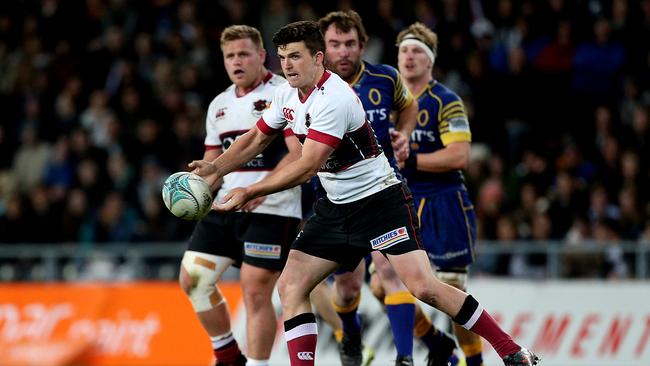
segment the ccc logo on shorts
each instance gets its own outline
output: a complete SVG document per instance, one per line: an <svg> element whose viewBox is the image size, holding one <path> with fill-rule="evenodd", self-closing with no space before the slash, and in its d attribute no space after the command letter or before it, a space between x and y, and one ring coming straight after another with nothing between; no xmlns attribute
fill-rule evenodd
<svg viewBox="0 0 650 366"><path fill-rule="evenodd" d="M303 360L314 360L313 356L313 352L298 352L297 355L298 359Z"/></svg>

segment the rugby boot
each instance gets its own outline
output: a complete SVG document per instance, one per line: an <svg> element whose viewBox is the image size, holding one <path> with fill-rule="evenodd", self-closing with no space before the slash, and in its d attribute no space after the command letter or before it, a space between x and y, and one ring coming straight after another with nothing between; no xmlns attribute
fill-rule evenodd
<svg viewBox="0 0 650 366"><path fill-rule="evenodd" d="M375 357L375 352L373 348L369 346L365 345L363 345L362 358L362 366L367 366L371 365Z"/></svg>
<svg viewBox="0 0 650 366"><path fill-rule="evenodd" d="M361 336L359 332L355 334L344 334L343 338L339 346L339 351L341 363L342 366L362 366L363 357L362 353L363 347L361 341Z"/></svg>
<svg viewBox="0 0 650 366"><path fill-rule="evenodd" d="M456 348L456 344L454 340L450 336L443 332L441 335L443 339L436 346L434 350L428 353L427 362L427 366L450 366L450 361L454 361L455 356L454 351ZM457 364L457 357L455 361Z"/></svg>
<svg viewBox="0 0 650 366"><path fill-rule="evenodd" d="M245 366L247 362L247 361L246 357L242 354L240 353L237 359L232 363L219 362L218 360L215 366Z"/></svg>
<svg viewBox="0 0 650 366"><path fill-rule="evenodd" d="M540 364L541 359L532 352L525 348L521 348L521 350L517 352L507 356L503 358L504 366L534 366Z"/></svg>
<svg viewBox="0 0 650 366"><path fill-rule="evenodd" d="M398 356L396 360L395 366L414 366L413 360L412 356Z"/></svg>

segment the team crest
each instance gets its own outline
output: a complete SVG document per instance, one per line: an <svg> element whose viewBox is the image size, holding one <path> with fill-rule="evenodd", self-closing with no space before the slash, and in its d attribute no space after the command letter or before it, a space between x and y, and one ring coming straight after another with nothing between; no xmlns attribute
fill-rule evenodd
<svg viewBox="0 0 650 366"><path fill-rule="evenodd" d="M220 119L225 117L225 110L228 108L226 107L222 108L220 108L216 111L215 118L216 119Z"/></svg>
<svg viewBox="0 0 650 366"><path fill-rule="evenodd" d="M258 100L253 103L253 115L257 116L261 116L261 115L264 111L264 110L268 108L269 104L266 100L262 99Z"/></svg>

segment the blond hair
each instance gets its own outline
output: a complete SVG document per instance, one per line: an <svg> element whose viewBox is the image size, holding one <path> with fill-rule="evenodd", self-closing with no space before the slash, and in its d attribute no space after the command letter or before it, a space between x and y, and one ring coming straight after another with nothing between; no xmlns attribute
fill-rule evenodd
<svg viewBox="0 0 650 366"><path fill-rule="evenodd" d="M437 53L438 39L437 34L428 28L427 26L420 22L415 22L405 29L400 32L397 37L397 42L396 42L398 46L405 39L410 38L414 38L421 41L427 45L436 55Z"/></svg>
<svg viewBox="0 0 650 366"><path fill-rule="evenodd" d="M259 49L263 48L263 44L262 37L260 33L256 28L246 25L233 25L224 29L221 35L220 40L220 44L222 48L226 42L249 38Z"/></svg>

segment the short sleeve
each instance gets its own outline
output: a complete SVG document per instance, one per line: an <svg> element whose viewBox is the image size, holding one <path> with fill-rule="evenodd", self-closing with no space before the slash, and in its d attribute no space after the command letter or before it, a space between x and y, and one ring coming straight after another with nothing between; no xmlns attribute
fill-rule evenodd
<svg viewBox="0 0 650 366"><path fill-rule="evenodd" d="M220 111L216 102L218 100L215 98L210 104L207 112L205 126L206 130L206 134L204 142L205 148L207 150L209 150L221 148L222 142L219 137L217 126L217 115Z"/></svg>
<svg viewBox="0 0 650 366"><path fill-rule="evenodd" d="M414 97L408 89L404 84L400 75L396 69L392 67L387 67L387 71L394 81L393 110L402 111L411 105L414 101Z"/></svg>
<svg viewBox="0 0 650 366"><path fill-rule="evenodd" d="M467 115L462 102L459 97L454 95L441 109L439 125L439 130L442 143L446 146L447 145L454 142L471 142L471 133Z"/></svg>
<svg viewBox="0 0 650 366"><path fill-rule="evenodd" d="M360 127L365 120L365 113L357 96L351 90L346 92L338 94L334 98L331 94L324 103L320 103L312 109L312 115L309 116L309 130L307 138L326 144L336 149L339 145L343 137L354 122L358 122Z"/></svg>
<svg viewBox="0 0 650 366"><path fill-rule="evenodd" d="M277 134L283 131L287 125L287 122L282 112L282 108L283 104L282 99L283 94L280 88L274 95L268 109L266 109L261 118L258 120L257 125L258 129L267 135Z"/></svg>

